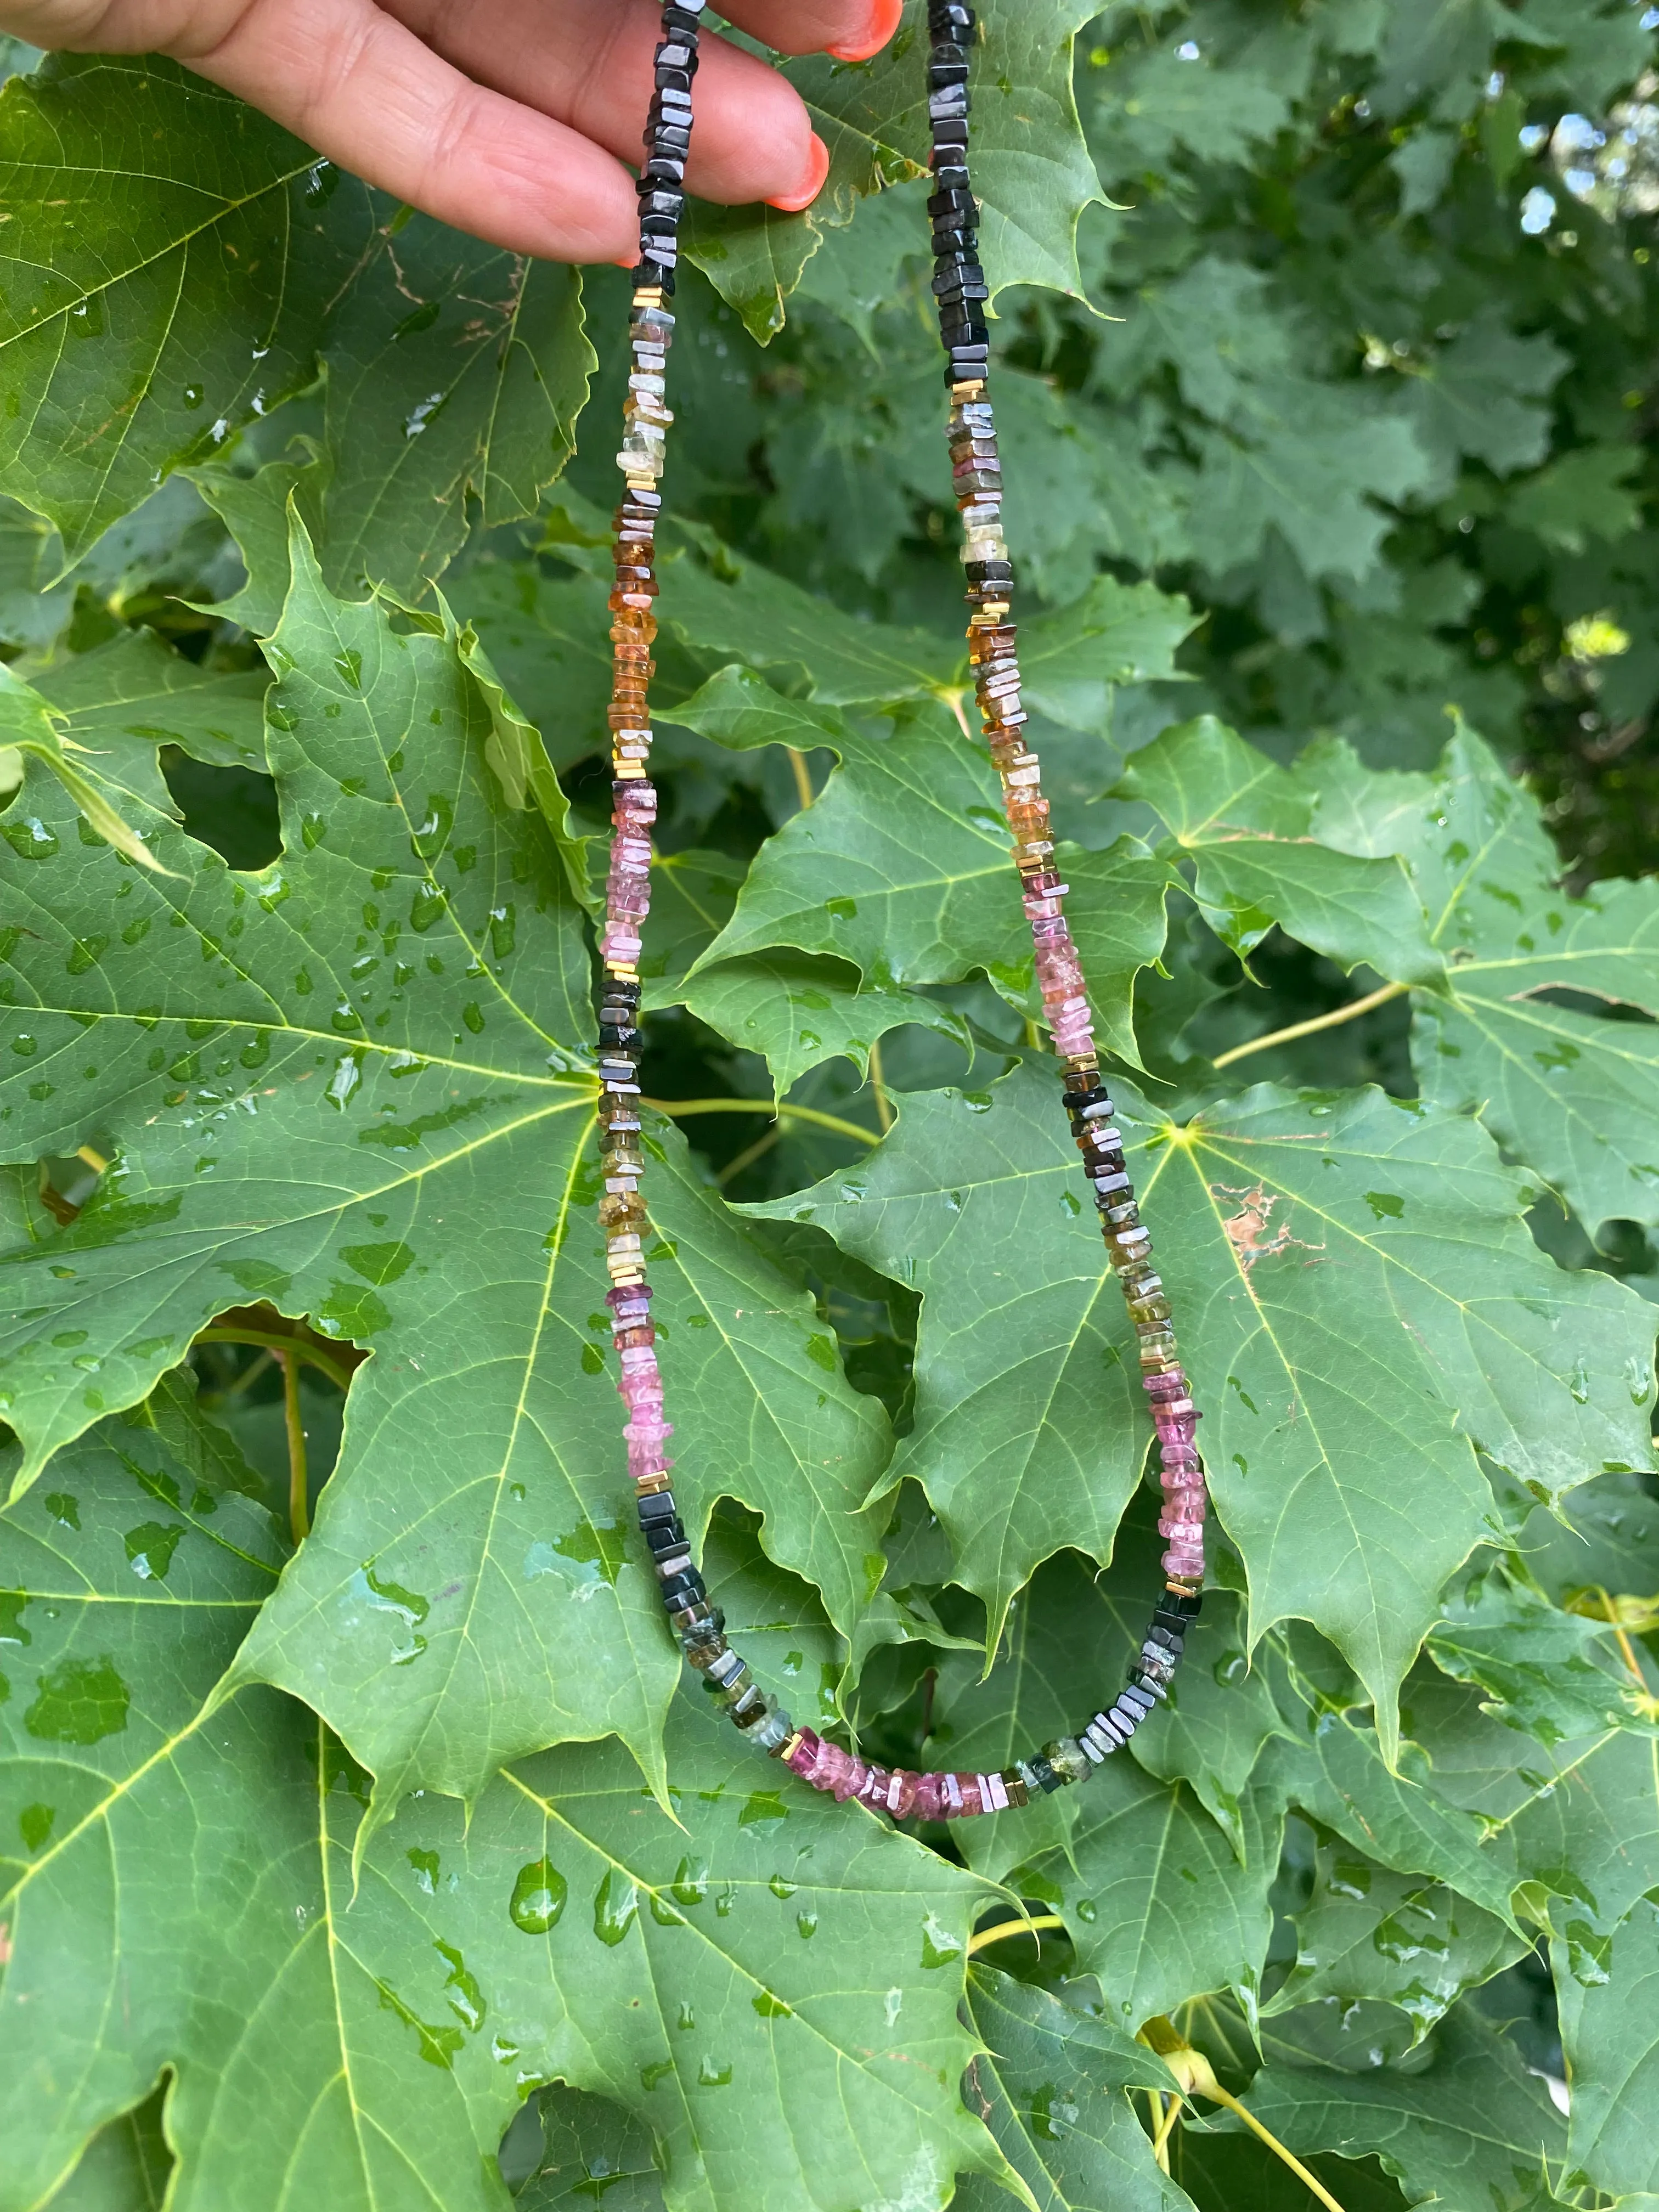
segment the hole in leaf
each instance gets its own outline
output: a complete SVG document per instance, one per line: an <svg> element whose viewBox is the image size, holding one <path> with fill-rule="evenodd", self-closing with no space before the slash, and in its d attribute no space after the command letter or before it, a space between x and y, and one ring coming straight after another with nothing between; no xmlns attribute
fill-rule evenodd
<svg viewBox="0 0 1659 2212"><path fill-rule="evenodd" d="M70 1158L43 1157L38 1161L38 1195L43 1206L61 1228L70 1225L97 1189L107 1165L106 1157L90 1143Z"/></svg>
<svg viewBox="0 0 1659 2212"><path fill-rule="evenodd" d="M267 1302L226 1310L198 1334L191 1352L203 1411L228 1430L262 1483L264 1503L298 1530L308 1528L319 1496L337 1459L349 1380L368 1354L346 1339L321 1336L304 1322L286 1317ZM297 1414L299 1438L291 1432L290 1411Z"/></svg>
<svg viewBox="0 0 1659 2212"><path fill-rule="evenodd" d="M189 835L214 849L234 869L257 871L276 859L282 851L279 812L275 781L266 774L240 767L216 767L192 759L176 746L164 747L160 758L163 775Z"/></svg>

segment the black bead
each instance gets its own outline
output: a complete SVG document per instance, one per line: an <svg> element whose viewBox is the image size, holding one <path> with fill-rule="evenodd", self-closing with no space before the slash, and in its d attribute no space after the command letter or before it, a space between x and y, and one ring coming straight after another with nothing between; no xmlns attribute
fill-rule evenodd
<svg viewBox="0 0 1659 2212"><path fill-rule="evenodd" d="M599 1043L604 1052L636 1055L643 1041L641 1030L631 1025L601 1023L599 1032Z"/></svg>
<svg viewBox="0 0 1659 2212"><path fill-rule="evenodd" d="M676 32L695 42L697 39L702 25L701 7L695 11L682 5L670 3L662 9L661 21L665 31Z"/></svg>
<svg viewBox="0 0 1659 2212"><path fill-rule="evenodd" d="M605 1000L608 1003L623 1003L637 1007L642 993L642 984L635 980L608 981L605 987Z"/></svg>
<svg viewBox="0 0 1659 2212"><path fill-rule="evenodd" d="M934 47L930 61L928 78L930 90L939 90L967 83L969 73L969 64L965 52L945 46Z"/></svg>
<svg viewBox="0 0 1659 2212"><path fill-rule="evenodd" d="M670 1553L684 1547L686 1541L685 1531L679 1519L676 1516L665 1521L659 1520L647 1525L643 1530L647 1546L654 1556Z"/></svg>
<svg viewBox="0 0 1659 2212"><path fill-rule="evenodd" d="M660 1587L663 1601L668 1610L678 1610L690 1602L702 1601L706 1595L706 1589L700 1573L694 1566L662 1582Z"/></svg>
<svg viewBox="0 0 1659 2212"><path fill-rule="evenodd" d="M1040 1787L1044 1792L1051 1794L1063 1786L1063 1779L1043 1753L1036 1752L1025 1763Z"/></svg>
<svg viewBox="0 0 1659 2212"><path fill-rule="evenodd" d="M1170 1654L1172 1658L1178 1658L1184 1650L1184 1638L1180 1632L1161 1626L1154 1620L1144 1641L1152 1643Z"/></svg>
<svg viewBox="0 0 1659 2212"><path fill-rule="evenodd" d="M638 1515L642 1526L651 1522L673 1519L676 1516L677 1507L672 1491L645 1494L638 1499Z"/></svg>
<svg viewBox="0 0 1659 2212"><path fill-rule="evenodd" d="M929 34L936 40L947 35L963 43L973 33L976 20L974 9L963 0L929 0Z"/></svg>
<svg viewBox="0 0 1659 2212"><path fill-rule="evenodd" d="M650 211L642 213L640 224L641 238L663 238L672 240L677 236L679 220L678 211L665 212Z"/></svg>
<svg viewBox="0 0 1659 2212"><path fill-rule="evenodd" d="M936 189L927 202L927 210L931 221L937 226L947 217L967 216L972 221L977 211L977 204L971 192L958 187Z"/></svg>
<svg viewBox="0 0 1659 2212"><path fill-rule="evenodd" d="M643 164L640 178L641 184L678 185L683 182L685 164L683 158L664 151L652 153Z"/></svg>
<svg viewBox="0 0 1659 2212"><path fill-rule="evenodd" d="M654 260L642 258L630 272L631 281L636 289L658 285L667 296L672 296L675 289L674 273L672 268L665 268Z"/></svg>
<svg viewBox="0 0 1659 2212"><path fill-rule="evenodd" d="M1012 566L1005 561L964 563L967 580L970 582L983 583L1012 583Z"/></svg>
<svg viewBox="0 0 1659 2212"><path fill-rule="evenodd" d="M968 192L971 188L969 174L965 161L957 161L935 149L932 155L931 163L939 189Z"/></svg>
<svg viewBox="0 0 1659 2212"><path fill-rule="evenodd" d="M1187 1594L1167 1590L1158 1601L1158 1611L1161 1613L1174 1613L1188 1622L1196 1619L1201 1610L1202 1593Z"/></svg>
<svg viewBox="0 0 1659 2212"><path fill-rule="evenodd" d="M975 256L977 250L978 229L976 225L958 224L937 226L931 234L930 243L933 258L937 261Z"/></svg>

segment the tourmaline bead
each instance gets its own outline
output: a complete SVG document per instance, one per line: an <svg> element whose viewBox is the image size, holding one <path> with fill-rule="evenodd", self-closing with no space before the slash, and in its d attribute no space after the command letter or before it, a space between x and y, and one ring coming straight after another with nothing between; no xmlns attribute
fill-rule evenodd
<svg viewBox="0 0 1659 2212"><path fill-rule="evenodd" d="M774 1699L768 1699L768 1711L747 1731L746 1741L754 1747L771 1755L776 1755L789 1740L793 1731L790 1715Z"/></svg>
<svg viewBox="0 0 1659 2212"><path fill-rule="evenodd" d="M1043 1751L1052 1767L1067 1782L1076 1784L1087 1779L1092 1770L1092 1763L1084 1755L1079 1739L1073 1735L1054 1740L1044 1745Z"/></svg>

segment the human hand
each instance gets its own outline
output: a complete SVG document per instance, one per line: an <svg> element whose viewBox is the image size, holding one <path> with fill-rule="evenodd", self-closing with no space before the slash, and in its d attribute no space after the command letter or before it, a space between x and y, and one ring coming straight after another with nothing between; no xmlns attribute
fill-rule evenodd
<svg viewBox="0 0 1659 2212"><path fill-rule="evenodd" d="M623 160L637 164L660 22L657 0L0 0L0 28L38 46L86 52L162 52L267 112L341 167L442 220L507 248L557 260L634 262L637 253L637 201ZM696 89L696 124L686 185L702 198L738 204L762 199L790 212L808 205L823 184L830 158L793 86L763 61L717 37L705 34ZM861 60L884 44L898 23L902 0L721 0L729 20L776 49Z"/></svg>

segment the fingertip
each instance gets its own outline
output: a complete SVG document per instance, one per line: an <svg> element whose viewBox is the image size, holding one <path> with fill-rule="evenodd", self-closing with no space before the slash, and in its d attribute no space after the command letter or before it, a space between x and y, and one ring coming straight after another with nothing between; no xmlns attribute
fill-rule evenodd
<svg viewBox="0 0 1659 2212"><path fill-rule="evenodd" d="M854 40L830 46L825 50L831 58L853 64L866 60L881 50L893 36L901 19L902 0L872 0L869 21L864 33Z"/></svg>
<svg viewBox="0 0 1659 2212"><path fill-rule="evenodd" d="M799 185L789 193L770 197L765 204L785 212L793 213L803 211L817 198L827 178L830 163L830 151L824 142L814 132L810 138L811 157L809 168Z"/></svg>

